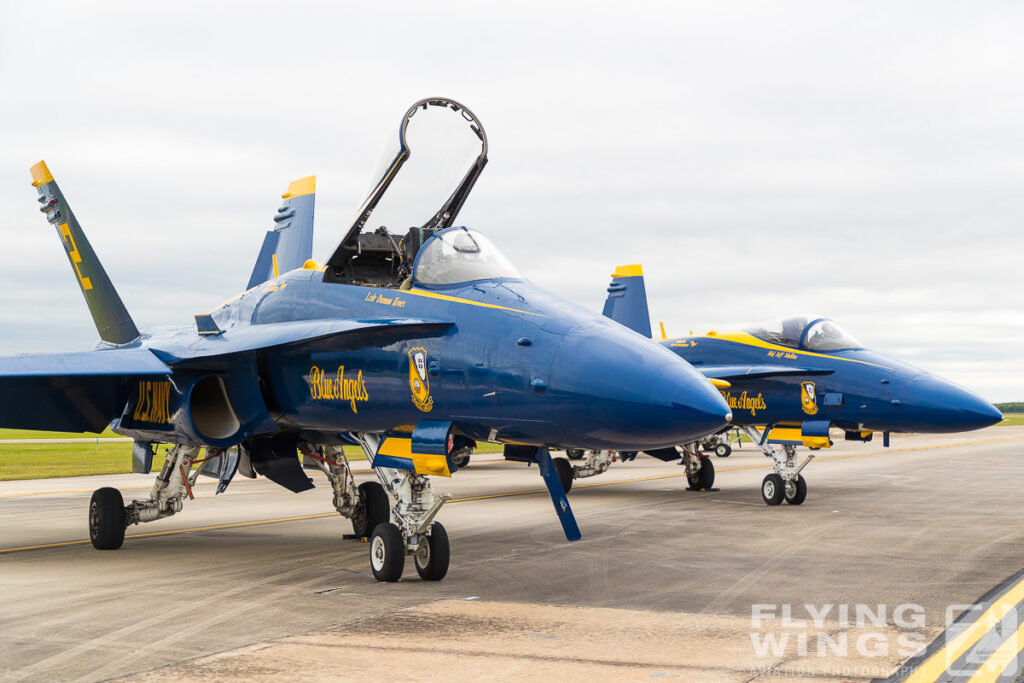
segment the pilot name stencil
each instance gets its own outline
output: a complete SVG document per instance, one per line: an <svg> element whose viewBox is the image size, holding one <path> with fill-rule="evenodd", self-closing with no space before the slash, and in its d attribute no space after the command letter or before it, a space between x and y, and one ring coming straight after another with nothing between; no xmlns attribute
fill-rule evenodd
<svg viewBox="0 0 1024 683"><path fill-rule="evenodd" d="M762 394L758 393L756 397L749 397L747 391L743 391L739 396L733 396L729 391L722 394L731 410L745 410L750 411L751 415L755 416L757 410L765 410L767 406Z"/></svg>
<svg viewBox="0 0 1024 683"><path fill-rule="evenodd" d="M397 297L387 297L382 294L376 293L368 293L364 300L368 302L397 307L404 307L406 302L406 301Z"/></svg>
<svg viewBox="0 0 1024 683"><path fill-rule="evenodd" d="M361 369L354 378L345 378L345 366L338 366L335 376L327 376L325 371L316 366L311 367L308 378L312 400L328 400L349 401L353 413L357 413L357 402L367 402L369 398Z"/></svg>

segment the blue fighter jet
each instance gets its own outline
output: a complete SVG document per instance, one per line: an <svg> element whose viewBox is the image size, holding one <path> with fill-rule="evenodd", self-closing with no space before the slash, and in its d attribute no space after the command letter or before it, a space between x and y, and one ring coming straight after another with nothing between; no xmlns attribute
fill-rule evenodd
<svg viewBox="0 0 1024 683"><path fill-rule="evenodd" d="M0 427L97 432L107 427L134 440L133 470L148 474L157 444L171 445L149 496L126 504L117 489L101 488L92 495L89 512L90 539L97 549L119 549L127 527L179 513L200 474L216 477L223 492L237 472L251 478L259 474L296 493L314 487L296 453L326 473L338 513L350 519L356 536L369 537L371 567L377 580L398 581L410 554L422 579L439 581L448 572L448 535L435 517L448 496L433 494L430 476L450 476L458 469L451 456L469 439L506 443L512 454L538 463L569 540L580 538L558 476L568 474L550 458L549 447L662 449L718 430L730 420L727 404L703 377L675 355L602 316L573 305L527 282L484 234L452 224L486 162L487 140L478 118L456 102L438 98L417 102L404 114L393 147L347 234L323 266L311 260L315 178L292 182L265 240L245 291L188 326L138 330L44 162L31 168L43 214L58 233L101 338L91 351L0 358ZM412 117L440 135L464 134L459 147L441 146L442 157L468 160L453 185L429 165L403 173L415 149L430 149L436 138L410 139ZM372 464L379 480L355 484L343 446L358 445ZM441 203L425 204L422 183L446 188ZM373 231L363 231L371 217L392 216ZM386 208L385 193L406 202Z"/></svg>
<svg viewBox="0 0 1024 683"><path fill-rule="evenodd" d="M761 494L767 505L803 504L808 489L801 472L813 458L816 450L831 447L830 429L842 429L845 440L868 442L876 431L882 433L884 446L889 446L890 432L949 433L980 429L1000 422L1002 415L992 404L974 393L940 377L868 349L829 318L815 315L800 315L757 325L735 332L709 332L705 335L666 339L658 343L687 361L720 389L734 416L730 425L700 442L704 449L726 457L731 449L724 435L738 426L773 463L773 470L762 482ZM651 329L642 270L638 264L618 267L609 286L603 314L650 338ZM681 446L691 488L708 489L714 484L713 462L694 443ZM574 467L575 475L590 476L609 456L590 452L584 464ZM677 448L655 450L635 448L665 460L679 460ZM797 461L796 449L799 445L814 449L801 463Z"/></svg>

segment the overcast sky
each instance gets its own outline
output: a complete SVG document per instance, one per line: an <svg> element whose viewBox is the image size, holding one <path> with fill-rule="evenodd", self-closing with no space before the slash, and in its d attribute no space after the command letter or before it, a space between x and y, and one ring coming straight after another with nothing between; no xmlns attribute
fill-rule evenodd
<svg viewBox="0 0 1024 683"><path fill-rule="evenodd" d="M566 3L24 2L0 1L0 353L71 350L89 347L97 335L54 231L39 214L27 168L45 158L139 326L190 322L243 287L283 190L294 177L318 175L316 257L326 259L352 217L386 140L409 103L436 94L460 100L479 116L489 134L490 162L458 221L487 233L531 281L599 310L610 273L620 262L644 264L654 326L662 319L670 335L732 329L767 318L813 311L831 317L869 346L957 381L995 401L1024 400L1024 9L1019 2L775 2Z"/></svg>

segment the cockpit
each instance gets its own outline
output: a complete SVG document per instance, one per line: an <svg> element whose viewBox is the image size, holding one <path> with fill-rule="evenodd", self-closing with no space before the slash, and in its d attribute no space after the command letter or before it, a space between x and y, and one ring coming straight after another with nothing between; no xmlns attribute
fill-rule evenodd
<svg viewBox="0 0 1024 683"><path fill-rule="evenodd" d="M418 285L445 285L499 278L522 278L520 274L489 239L482 234L464 227L453 227L438 233L427 242L420 251L414 266L412 281Z"/></svg>
<svg viewBox="0 0 1024 683"><path fill-rule="evenodd" d="M764 341L793 348L811 351L834 351L860 348L864 346L855 338L846 332L836 323L830 319L815 315L804 315L778 319L748 328L746 332Z"/></svg>
<svg viewBox="0 0 1024 683"><path fill-rule="evenodd" d="M415 103L405 112L396 135L388 140L381 163L372 181L371 186L346 234L326 264L324 282L393 287L408 281L420 250L434 236L452 225L487 162L487 139L480 121L461 104L445 98L429 98ZM458 239L473 242L480 236L473 232ZM465 252L467 265L473 259L472 252ZM442 248L455 249L451 243L445 242ZM481 253L474 258L483 258L488 255Z"/></svg>

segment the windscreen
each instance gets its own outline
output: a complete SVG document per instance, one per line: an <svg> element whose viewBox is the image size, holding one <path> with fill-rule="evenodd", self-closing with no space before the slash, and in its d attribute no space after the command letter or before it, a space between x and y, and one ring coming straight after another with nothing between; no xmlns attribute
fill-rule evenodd
<svg viewBox="0 0 1024 683"><path fill-rule="evenodd" d="M830 320L817 320L804 333L803 347L809 350L818 351L832 351L856 348L862 348L862 344L856 339L841 328L834 322Z"/></svg>
<svg viewBox="0 0 1024 683"><path fill-rule="evenodd" d="M452 284L496 278L522 278L518 272L489 239L480 233L459 226L439 233L426 243L419 254L413 274L414 284L435 285Z"/></svg>

